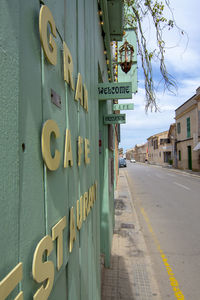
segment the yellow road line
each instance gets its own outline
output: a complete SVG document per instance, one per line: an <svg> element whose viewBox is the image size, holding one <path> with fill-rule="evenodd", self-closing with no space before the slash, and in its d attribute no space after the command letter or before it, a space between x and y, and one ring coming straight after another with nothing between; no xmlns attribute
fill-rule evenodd
<svg viewBox="0 0 200 300"><path fill-rule="evenodd" d="M173 272L172 268L168 262L167 258L162 249L161 248L160 244L152 227L149 219L148 216L143 207L140 208L140 209L143 216L146 222L149 231L152 235L154 242L156 245L161 257L164 264L166 268L171 286L174 292L175 297L180 300L184 300L185 298L182 292L179 287L179 284Z"/></svg>

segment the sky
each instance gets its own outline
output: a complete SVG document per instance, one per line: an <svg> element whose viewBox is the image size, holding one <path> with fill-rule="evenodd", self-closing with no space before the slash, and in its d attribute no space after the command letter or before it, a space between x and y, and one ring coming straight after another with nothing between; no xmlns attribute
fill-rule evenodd
<svg viewBox="0 0 200 300"><path fill-rule="evenodd" d="M169 129L170 125L175 122L174 118L176 109L196 93L196 89L200 86L200 43L199 22L200 0L193 0L189 3L188 0L170 0L171 6L177 25L187 33L183 35L179 35L176 30L167 31L164 36L167 46L165 59L168 72L174 77L176 78L178 88L175 95L166 91L161 90L161 86L157 84L158 72L158 63L153 61L153 73L155 80L155 86L158 86L157 93L157 101L160 111L155 113L150 111L146 114L145 111L145 98L144 81L139 56L138 59L138 92L132 96L132 100L119 100L119 103L134 103L134 111L121 111L121 113L126 113L126 124L121 125L121 141L118 147L122 147L125 151L132 148L137 144L141 144L146 142L147 138L155 134ZM152 30L148 24L146 24L145 31L149 45L153 46L154 40L152 40Z"/></svg>

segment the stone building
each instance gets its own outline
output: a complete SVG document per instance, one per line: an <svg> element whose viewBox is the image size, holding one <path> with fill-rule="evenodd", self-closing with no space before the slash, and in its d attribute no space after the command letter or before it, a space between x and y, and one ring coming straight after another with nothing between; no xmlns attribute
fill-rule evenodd
<svg viewBox="0 0 200 300"><path fill-rule="evenodd" d="M153 135L147 139L148 143L148 159L149 163L162 165L166 165L170 163L171 163L172 155L172 145L171 145L169 137L168 138L169 130Z"/></svg>
<svg viewBox="0 0 200 300"><path fill-rule="evenodd" d="M131 160L133 158L134 160L134 156L135 148L131 148L133 149L127 149L126 152L126 158L127 160Z"/></svg>
<svg viewBox="0 0 200 300"><path fill-rule="evenodd" d="M148 159L148 144L146 143L142 144L139 144L135 145L135 160L139 162L143 162L143 163L147 161Z"/></svg>
<svg viewBox="0 0 200 300"><path fill-rule="evenodd" d="M194 95L175 110L175 114L177 135L177 167L181 169L186 169L200 171L200 86Z"/></svg>
<svg viewBox="0 0 200 300"><path fill-rule="evenodd" d="M168 136L172 149L171 154L171 164L174 166L172 167L177 167L177 138L176 127L176 123L172 123L174 124L171 124L169 129Z"/></svg>

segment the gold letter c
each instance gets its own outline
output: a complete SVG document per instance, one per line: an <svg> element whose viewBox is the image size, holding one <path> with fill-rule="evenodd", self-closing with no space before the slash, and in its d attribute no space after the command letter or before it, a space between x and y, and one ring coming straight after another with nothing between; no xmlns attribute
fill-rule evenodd
<svg viewBox="0 0 200 300"><path fill-rule="evenodd" d="M51 149L50 144L51 134L54 133L56 138L58 138L60 135L59 129L57 124L55 121L51 120L47 120L44 124L43 126L42 133L42 154L44 161L46 165L49 170L54 171L59 167L60 163L60 153L57 149L55 152L55 154L53 158L51 154Z"/></svg>

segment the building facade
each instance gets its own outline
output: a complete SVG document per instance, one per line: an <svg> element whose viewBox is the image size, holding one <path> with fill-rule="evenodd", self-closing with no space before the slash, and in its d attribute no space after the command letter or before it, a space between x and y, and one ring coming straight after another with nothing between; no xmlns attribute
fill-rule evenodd
<svg viewBox="0 0 200 300"><path fill-rule="evenodd" d="M147 143L143 143L145 144L139 144L135 145L135 149L134 153L135 152L134 156L136 161L139 162L143 162L143 163L147 161L148 159L148 148Z"/></svg>
<svg viewBox="0 0 200 300"><path fill-rule="evenodd" d="M114 147L118 144L114 140L114 125L108 126L103 123L103 115L112 113L112 100L100 102L98 98L98 83L113 81L111 40L122 40L122 1L85 0L69 1L15 1L15 6L9 1L1 0L0 5L1 16L0 79L1 95L0 128L1 144L0 151L1 163L0 186L0 252L1 256L0 267L0 299L24 299L101 300L100 269L100 254L104 253L105 265L109 266L111 245L114 222L114 184L115 164Z"/></svg>
<svg viewBox="0 0 200 300"><path fill-rule="evenodd" d="M171 162L172 166L176 168L178 167L177 158L177 136L176 127L176 123L173 123L172 125L171 123L168 134L169 141L171 145L172 150L171 153Z"/></svg>
<svg viewBox="0 0 200 300"><path fill-rule="evenodd" d="M183 169L187 169L196 171L200 171L200 143L199 145L200 139L200 88L198 88L195 95L194 95L188 100L176 109L175 113L177 136L177 164L178 168Z"/></svg>
<svg viewBox="0 0 200 300"><path fill-rule="evenodd" d="M165 165L169 165L167 164L171 163L172 153L172 146L169 139L168 134L169 133L168 131L164 131L164 132L159 133L152 136L147 139L148 143L148 162L154 164Z"/></svg>
<svg viewBox="0 0 200 300"><path fill-rule="evenodd" d="M129 160L134 159L134 148L132 149L127 149L126 154L126 159Z"/></svg>

